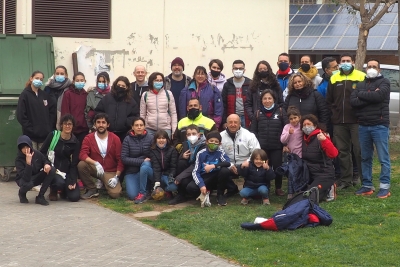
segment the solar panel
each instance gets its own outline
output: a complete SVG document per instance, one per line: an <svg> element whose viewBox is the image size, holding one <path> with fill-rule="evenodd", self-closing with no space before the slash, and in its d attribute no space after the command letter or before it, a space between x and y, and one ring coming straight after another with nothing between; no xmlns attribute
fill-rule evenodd
<svg viewBox="0 0 400 267"><path fill-rule="evenodd" d="M382 48L382 50L398 50L398 47L397 36L395 37L387 37L387 39L386 39L384 44Z"/></svg>
<svg viewBox="0 0 400 267"><path fill-rule="evenodd" d="M333 50L336 46L339 40L339 38L331 37L321 37L316 44L314 48L314 50Z"/></svg>
<svg viewBox="0 0 400 267"><path fill-rule="evenodd" d="M356 50L357 48L357 44L358 38L356 37L343 37L339 42L336 48L338 50Z"/></svg>
<svg viewBox="0 0 400 267"><path fill-rule="evenodd" d="M382 46L384 39L385 38L379 37L369 37L367 40L367 50L380 50L381 46Z"/></svg>
<svg viewBox="0 0 400 267"><path fill-rule="evenodd" d="M322 5L303 5L299 10L298 14L313 14L313 15L317 13L317 12L321 6Z"/></svg>
<svg viewBox="0 0 400 267"><path fill-rule="evenodd" d="M296 37L300 36L301 32L304 30L305 26L304 25L302 26L289 26L289 36L293 36Z"/></svg>
<svg viewBox="0 0 400 267"><path fill-rule="evenodd" d="M335 15L315 15L313 19L311 20L310 24L328 24L334 16Z"/></svg>
<svg viewBox="0 0 400 267"><path fill-rule="evenodd" d="M310 26L307 26L302 34L302 36L312 36L319 37L322 33L326 27L327 26L314 26L308 25Z"/></svg>
<svg viewBox="0 0 400 267"><path fill-rule="evenodd" d="M299 37L296 42L295 42L293 46L295 46L297 50L309 50L313 47L315 43L318 39L319 38L311 37Z"/></svg>
<svg viewBox="0 0 400 267"><path fill-rule="evenodd" d="M329 27L328 25L325 31L322 36L342 36L345 31L346 31L347 25L330 25Z"/></svg>

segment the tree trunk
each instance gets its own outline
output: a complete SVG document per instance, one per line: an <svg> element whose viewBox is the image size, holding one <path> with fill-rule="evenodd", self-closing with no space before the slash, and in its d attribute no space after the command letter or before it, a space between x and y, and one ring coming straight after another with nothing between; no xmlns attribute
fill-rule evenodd
<svg viewBox="0 0 400 267"><path fill-rule="evenodd" d="M369 31L364 28L362 24L361 24L359 29L358 44L357 42L358 48L356 54L355 69L360 70L362 71L364 62L366 57L367 45L367 40L369 32Z"/></svg>

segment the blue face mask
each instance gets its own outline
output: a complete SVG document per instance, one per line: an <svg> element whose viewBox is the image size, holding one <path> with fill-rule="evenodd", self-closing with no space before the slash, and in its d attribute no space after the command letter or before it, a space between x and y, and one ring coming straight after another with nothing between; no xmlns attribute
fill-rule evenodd
<svg viewBox="0 0 400 267"><path fill-rule="evenodd" d="M32 81L32 85L37 88L40 88L43 84L44 83L40 80L36 79Z"/></svg>
<svg viewBox="0 0 400 267"><path fill-rule="evenodd" d="M106 88L106 84L104 83L98 83L97 85L99 89L104 90Z"/></svg>
<svg viewBox="0 0 400 267"><path fill-rule="evenodd" d="M347 71L351 70L352 66L352 64L348 62L344 62L346 63L341 63L340 67L343 71Z"/></svg>
<svg viewBox="0 0 400 267"><path fill-rule="evenodd" d="M79 90L84 88L85 84L85 82L75 82L75 84L74 84L76 89L80 89Z"/></svg>
<svg viewBox="0 0 400 267"><path fill-rule="evenodd" d="M160 90L163 86L163 82L155 82L154 81L153 86L156 90Z"/></svg>
<svg viewBox="0 0 400 267"><path fill-rule="evenodd" d="M55 81L60 82L64 82L65 80L65 76L61 75L56 75L55 77Z"/></svg>
<svg viewBox="0 0 400 267"><path fill-rule="evenodd" d="M264 106L265 109L268 110L268 111L273 109L275 104L272 104L272 106L268 108Z"/></svg>
<svg viewBox="0 0 400 267"><path fill-rule="evenodd" d="M166 143L162 146L161 146L157 144L157 147L161 149L164 149L166 147L167 143Z"/></svg>

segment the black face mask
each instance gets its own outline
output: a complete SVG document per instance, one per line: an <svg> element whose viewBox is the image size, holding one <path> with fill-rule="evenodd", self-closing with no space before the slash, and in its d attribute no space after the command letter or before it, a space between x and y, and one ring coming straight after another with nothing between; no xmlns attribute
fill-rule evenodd
<svg viewBox="0 0 400 267"><path fill-rule="evenodd" d="M259 74L260 77L263 78L267 78L269 74L269 71L260 71Z"/></svg>
<svg viewBox="0 0 400 267"><path fill-rule="evenodd" d="M309 71L311 67L310 68L310 64L301 64L301 69L306 72L308 72Z"/></svg>
<svg viewBox="0 0 400 267"><path fill-rule="evenodd" d="M219 71L211 70L211 76L214 78L216 78L220 76L221 72L222 71Z"/></svg>
<svg viewBox="0 0 400 267"><path fill-rule="evenodd" d="M187 115L190 120L194 120L199 116L200 112L200 110L196 108L191 108L190 110L189 108L188 114L189 115Z"/></svg>
<svg viewBox="0 0 400 267"><path fill-rule="evenodd" d="M116 86L115 88L117 97L120 98L122 98L126 96L127 95L127 91L126 88L120 87L121 86Z"/></svg>
<svg viewBox="0 0 400 267"><path fill-rule="evenodd" d="M286 71L289 67L289 63L285 62L282 62L278 64L279 70L284 71Z"/></svg>

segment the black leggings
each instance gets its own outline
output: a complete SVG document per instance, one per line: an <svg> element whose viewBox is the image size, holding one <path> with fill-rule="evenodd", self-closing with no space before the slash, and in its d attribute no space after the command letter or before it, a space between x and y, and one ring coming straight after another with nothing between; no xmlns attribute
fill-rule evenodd
<svg viewBox="0 0 400 267"><path fill-rule="evenodd" d="M270 167L273 167L274 171L279 167L282 166L282 155L283 157L282 149L272 150L266 150L264 149L266 152L268 156L269 161L268 162ZM282 176L278 174L275 172L276 176L275 177L275 189L281 189L282 187Z"/></svg>
<svg viewBox="0 0 400 267"><path fill-rule="evenodd" d="M63 192L71 202L75 202L79 201L80 197L80 190L78 185L76 182L75 189L70 190L68 187L69 183L67 183L65 179L63 179L60 175L56 174L50 186L52 188L51 189L59 191L59 190Z"/></svg>
<svg viewBox="0 0 400 267"><path fill-rule="evenodd" d="M44 196L45 193L52 182L55 176L56 169L53 166L48 174L43 171L40 171L39 173L32 176L30 180L31 181L26 181L22 178L16 183L19 185L20 189L19 188L20 193L26 193L33 188L33 187L41 184L42 185L40 190L38 196Z"/></svg>

